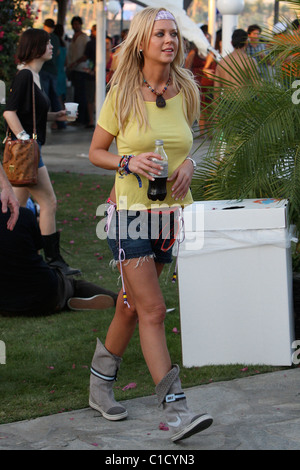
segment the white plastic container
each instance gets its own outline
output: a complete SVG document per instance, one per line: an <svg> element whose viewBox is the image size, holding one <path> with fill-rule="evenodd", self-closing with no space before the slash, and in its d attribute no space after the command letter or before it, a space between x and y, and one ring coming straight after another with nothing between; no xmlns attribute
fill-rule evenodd
<svg viewBox="0 0 300 470"><path fill-rule="evenodd" d="M269 199L255 200L197 202L185 209L185 240L180 247L178 265L183 365L187 367L220 364L256 364L288 366L292 363L292 343L294 339L294 327L292 289L291 238L287 221L288 202Z"/></svg>

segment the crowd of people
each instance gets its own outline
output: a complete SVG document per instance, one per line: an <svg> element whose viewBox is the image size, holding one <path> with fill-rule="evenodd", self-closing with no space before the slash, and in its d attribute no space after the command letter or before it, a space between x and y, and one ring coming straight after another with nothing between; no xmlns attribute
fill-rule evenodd
<svg viewBox="0 0 300 470"><path fill-rule="evenodd" d="M216 101L219 96L221 91L227 86L238 85L235 75L239 75L242 70L249 72L250 69L253 77L259 77L265 80L269 80L273 73L273 66L272 62L268 56L268 45L271 37L263 37L262 29L260 25L256 24L250 24L247 30L241 29L234 30L231 40L233 51L225 55L222 49L222 29L217 31L214 46L215 50L224 55L223 59L218 63L211 52L206 56L199 55L197 48L193 43L187 44L187 54L185 62L185 66L192 71L198 84L201 97L201 113L199 122L200 136L206 136L208 127L207 124L208 117L211 110L210 104ZM274 25L272 33L274 38L285 35L288 30L288 24L280 22ZM299 33L299 20L295 19L292 23L292 29L296 35ZM209 33L207 24L200 27L210 43L212 38ZM283 64L283 67L288 67L290 64Z"/></svg>
<svg viewBox="0 0 300 470"><path fill-rule="evenodd" d="M36 94L37 138L41 150L46 138L46 121L51 120L55 129L67 122L64 104L67 77L73 83L74 101L79 102L78 123L95 128L88 157L94 165L115 172L115 182L109 197L107 236L114 260L121 274L122 288L118 294L74 277L80 270L69 267L60 254L58 233L56 229L56 197L40 153L38 185L12 189L0 165L0 287L3 291L0 297L0 313L18 315L47 315L68 308L73 309L106 308L115 306L115 312L104 342L98 339L91 367L89 404L108 420L117 421L126 418L128 414L124 406L114 400L113 387L123 356L135 330L138 326L142 352L154 383L159 404L163 409L173 443L179 441L208 428L214 420L207 412L191 412L181 386L179 366L171 362L164 327L166 308L159 281L164 265L172 263L172 248L184 206L193 202L190 186L196 164L189 155L193 142L192 126L198 121L201 127L205 126L207 115L201 118L200 109L207 110L214 97L202 91L208 90L222 73L222 64L217 64L212 56L201 57L193 44L185 51L184 41L173 14L166 9L148 7L136 14L120 46L113 55L111 38L107 36L107 81L109 89L96 126L94 126L95 62L96 25L92 27L90 39L82 30L82 19L74 16L71 22L74 34L67 48L65 43L63 28L47 18L43 30L31 28L23 33L19 41L18 58L22 65L11 85L4 115L14 138L27 140L32 133L32 84ZM260 42L260 28L255 24L246 31L239 29L234 32L232 39L234 50L231 57L242 66L247 60L262 74L256 51L266 53ZM148 183L163 170L160 156L152 151L157 138L163 139L169 167L166 185L165 210L160 210L158 219L147 194ZM30 193L40 206L39 226L31 211L23 207ZM153 231L153 219L161 227L166 214L168 218L168 234L172 234L170 242L161 230ZM128 230L130 224L143 226L146 237L138 238ZM142 221L140 211L133 215L127 208L136 206L145 208ZM222 35L218 31L216 48L222 53ZM112 153L111 144L115 138L119 153ZM37 253L42 247L45 253L45 260ZM124 208L121 202L125 197L128 205ZM124 240L121 236L124 229L128 235ZM206 26L202 31L210 39Z"/></svg>
<svg viewBox="0 0 300 470"><path fill-rule="evenodd" d="M97 29L96 24L92 25L89 37L83 30L83 21L81 17L75 15L71 21L73 32L72 38L66 38L63 25L55 24L54 19L48 18L44 21L44 28L50 35L53 51L52 59L44 63L40 73L41 86L48 96L53 112L63 110L66 99L79 103L77 121L71 125L82 125L93 130L95 126L95 87L96 39ZM184 39L185 49L185 56L184 67L191 70L198 85L201 98L201 113L199 121L200 136L205 136L208 127L207 123L210 111L210 105L214 98L215 76L217 65L214 55L210 53L205 56L199 55L198 50L194 43ZM262 28L256 24L252 24L242 34L246 41L240 49L238 55L242 52L253 58L257 66L259 74L265 78L269 76L269 63L264 60L267 50L267 43L262 38ZM107 33L106 40L106 83L108 92L110 81L117 67L120 48L125 40L129 29L124 29L119 36L110 37ZM216 34L214 47L222 56L222 28ZM66 128L66 122L56 121L51 126L52 131ZM281 34L285 32L286 25L279 23L274 28L274 34ZM201 29L207 39L211 43L211 36L208 31L208 25L204 24ZM296 19L292 24L296 31L299 27Z"/></svg>
<svg viewBox="0 0 300 470"><path fill-rule="evenodd" d="M73 36L69 38L65 35L64 28L61 24L56 24L52 18L47 18L44 22L43 28L50 36L53 49L53 54L52 59L44 63L40 73L41 84L43 89L49 98L51 106L51 111L58 111L64 109L64 103L68 97L68 101L73 101L79 104L78 111L78 115L75 125L81 125L91 129L95 129L95 75L96 53L96 33L97 29L96 24L93 24L90 31L90 37L83 29L83 22L82 18L78 16L74 16L71 21L71 25L73 32ZM124 29L120 36L106 36L106 84L108 84L116 67L120 43L124 41L128 30ZM66 122L55 121L51 126L52 130L66 129Z"/></svg>

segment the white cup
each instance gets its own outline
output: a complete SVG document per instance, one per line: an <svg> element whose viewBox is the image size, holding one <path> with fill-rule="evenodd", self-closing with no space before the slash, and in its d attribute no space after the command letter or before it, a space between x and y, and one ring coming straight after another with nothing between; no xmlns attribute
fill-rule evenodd
<svg viewBox="0 0 300 470"><path fill-rule="evenodd" d="M71 122L71 121L75 121L77 118L77 113L79 104L77 103L71 102L67 102L69 103L65 103L65 107L67 115L67 120Z"/></svg>

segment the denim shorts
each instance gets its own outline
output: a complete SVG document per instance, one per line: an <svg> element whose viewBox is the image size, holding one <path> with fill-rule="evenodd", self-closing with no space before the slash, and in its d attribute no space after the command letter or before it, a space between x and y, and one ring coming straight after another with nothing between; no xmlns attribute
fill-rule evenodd
<svg viewBox="0 0 300 470"><path fill-rule="evenodd" d="M172 263L172 248L177 235L179 226L178 219L178 209L170 211L139 211L135 212L131 211L114 211L108 229L108 235L107 239L115 261L120 260L120 249L121 251L121 261L135 258L152 257L156 263L168 264Z"/></svg>

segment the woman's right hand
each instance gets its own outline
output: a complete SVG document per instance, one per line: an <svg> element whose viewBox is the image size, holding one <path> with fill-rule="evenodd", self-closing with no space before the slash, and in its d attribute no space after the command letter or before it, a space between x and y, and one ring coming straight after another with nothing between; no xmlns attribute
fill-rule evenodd
<svg viewBox="0 0 300 470"><path fill-rule="evenodd" d="M148 173L152 173L156 175L160 175L163 168L159 162L152 161L153 159L162 160L163 158L158 154L152 152L143 153L132 157L129 162L128 168L132 173L136 173L143 176L152 181L155 179Z"/></svg>

